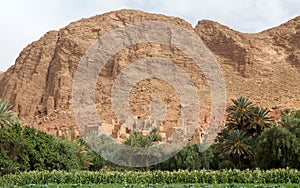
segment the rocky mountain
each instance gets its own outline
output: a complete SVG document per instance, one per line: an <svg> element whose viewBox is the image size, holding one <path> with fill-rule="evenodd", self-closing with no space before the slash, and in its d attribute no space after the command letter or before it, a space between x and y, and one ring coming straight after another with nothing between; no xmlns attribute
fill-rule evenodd
<svg viewBox="0 0 300 188"><path fill-rule="evenodd" d="M241 33L212 21L205 20L199 21L195 28L185 21L179 18L147 13L135 10L120 10L77 21L72 23L58 31L51 31L47 33L40 39L30 44L21 52L14 65L7 71L0 75L0 98L8 101L14 106L14 110L24 123L53 134L60 135L64 133L71 135L70 128L78 129L74 118L72 106L72 86L75 72L80 61L91 44L105 34L113 29L122 27L131 23L146 21L156 21L165 22L179 26L197 34L214 54L224 74L227 93L227 104L231 98L242 96L250 98L254 103L272 109L272 114L277 117L280 110L286 108L300 109L300 91L298 87L300 83L300 16L277 27L255 34ZM202 72L187 55L175 48L155 43L137 44L120 51L111 58L99 75L95 97L98 112L105 127L114 137L123 139L127 137L130 131L121 126L111 109L110 92L118 73L132 62L145 57L159 57L171 60L190 75L200 96L201 112L199 116L199 127L197 135L202 133L210 118L209 114L211 105L209 87ZM149 117L149 104L153 98L161 98L165 103L168 109L165 119L159 127L164 138L170 136L174 130L174 122L177 122L180 115L180 100L174 89L169 84L158 79L147 79L141 81L132 89L129 101L132 113L146 122Z"/></svg>
<svg viewBox="0 0 300 188"><path fill-rule="evenodd" d="M214 22L208 21L200 21L196 27L195 30L207 45L216 55L225 73L228 95L230 98L235 97L241 94L264 106L271 108L299 108L299 101L297 98L300 92L296 89L299 84L299 80L300 60L299 56L300 16L282 25L256 34L246 34L238 32Z"/></svg>

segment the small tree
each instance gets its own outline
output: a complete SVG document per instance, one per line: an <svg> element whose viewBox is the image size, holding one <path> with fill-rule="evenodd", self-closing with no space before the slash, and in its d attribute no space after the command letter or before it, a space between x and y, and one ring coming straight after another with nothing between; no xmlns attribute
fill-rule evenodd
<svg viewBox="0 0 300 188"><path fill-rule="evenodd" d="M294 134L285 127L272 126L274 127L267 129L259 136L257 140L256 153L256 162L259 167L264 169L277 168L284 168L288 167L293 168L300 168L300 139Z"/></svg>

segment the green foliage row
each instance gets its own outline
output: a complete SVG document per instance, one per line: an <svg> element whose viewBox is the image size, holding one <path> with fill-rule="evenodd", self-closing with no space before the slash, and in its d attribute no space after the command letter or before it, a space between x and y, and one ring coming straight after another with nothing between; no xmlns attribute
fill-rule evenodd
<svg viewBox="0 0 300 188"><path fill-rule="evenodd" d="M38 185L32 184L24 186L6 186L0 187L1 188L17 188L21 187L34 188L100 188L98 187L105 188L180 188L232 188L300 188L300 185L292 184L166 184L162 183L152 184L133 184L125 183L123 184L54 184Z"/></svg>
<svg viewBox="0 0 300 188"><path fill-rule="evenodd" d="M31 184L99 184L120 184L124 183L135 184L150 184L162 183L169 184L202 183L214 184L235 183L240 183L263 184L270 183L274 184L283 183L291 183L300 184L300 171L289 169L280 169L263 171L261 170L245 170L241 171L236 169L237 170L209 171L205 170L185 171L175 171L171 172L167 171L153 171L149 172L133 171L127 171L123 172L119 171L110 171L102 170L97 172L85 171L72 171L68 172L62 171L33 171L7 175L0 178L0 186L17 185L19 186Z"/></svg>

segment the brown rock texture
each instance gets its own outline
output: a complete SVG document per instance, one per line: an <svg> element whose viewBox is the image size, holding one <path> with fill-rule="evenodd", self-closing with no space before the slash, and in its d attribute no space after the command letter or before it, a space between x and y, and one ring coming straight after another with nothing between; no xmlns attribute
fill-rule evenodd
<svg viewBox="0 0 300 188"><path fill-rule="evenodd" d="M195 30L206 44L216 56L223 70L225 75L228 98L236 98L241 95L249 98L258 104L273 109L282 109L286 108L299 109L300 103L299 97L300 92L297 88L299 87L300 83L299 73L300 69L300 60L299 56L300 50L299 46L300 28L300 17L297 17L282 25L256 34L247 34L238 32L214 22L210 21L200 21L195 28Z"/></svg>
<svg viewBox="0 0 300 188"><path fill-rule="evenodd" d="M285 108L300 109L300 91L298 87L300 83L300 16L277 27L255 34L247 34L238 32L212 21L204 20L200 21L195 28L185 21L179 18L147 13L135 10L120 10L77 21L72 23L58 31L51 31L45 34L41 39L30 44L21 52L14 65L4 73L0 74L0 97L13 105L14 109L25 125L29 125L58 136L65 132L71 135L72 127L78 135L72 107L72 88L73 80L78 64L91 44L101 36L115 28L123 27L131 23L146 21L156 21L165 22L179 26L197 34L217 58L225 78L228 104L231 98L242 96L250 98L254 103L272 109L273 115L277 116L278 111ZM199 116L199 126L198 137L203 131L209 120L210 104L210 94L207 82L201 71L190 58L177 49L162 44L136 44L117 53L105 66L100 75L97 83L96 98L97 110L107 129L122 140L128 137L129 132L121 126L111 109L110 92L114 82L119 72L133 62L143 57L159 57L173 61L191 77L200 96L201 112ZM168 110L165 119L161 124L159 128L164 138L169 136L173 133L174 125L178 120L180 107L180 100L175 91L169 84L157 79L148 79L140 82L132 89L129 102L133 114L146 121L149 117L149 104L152 99L159 98L166 104Z"/></svg>

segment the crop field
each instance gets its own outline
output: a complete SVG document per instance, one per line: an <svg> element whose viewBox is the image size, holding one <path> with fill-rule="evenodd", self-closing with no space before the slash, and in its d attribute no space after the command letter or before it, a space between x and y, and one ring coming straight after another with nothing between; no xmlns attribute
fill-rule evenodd
<svg viewBox="0 0 300 188"><path fill-rule="evenodd" d="M17 188L21 187L36 188L100 188L152 188L300 188L300 184L130 184L124 183L126 184L91 184L87 185L75 184L60 184L62 185L54 184L40 185L36 185L14 186L4 186L0 188L7 188L12 187Z"/></svg>
<svg viewBox="0 0 300 188"><path fill-rule="evenodd" d="M271 188L282 188L287 187L300 188L300 171L289 169L277 169L264 171L260 170L227 170L217 171L201 170L189 171L185 170L169 172L170 171L152 171L148 172L132 171L109 171L103 170L95 172L85 171L73 171L69 172L61 171L37 171L6 175L0 178L0 186L7 188L10 187L87 187L151 187L186 187L190 188L195 187L201 187L208 188L215 187L238 188L242 187Z"/></svg>

